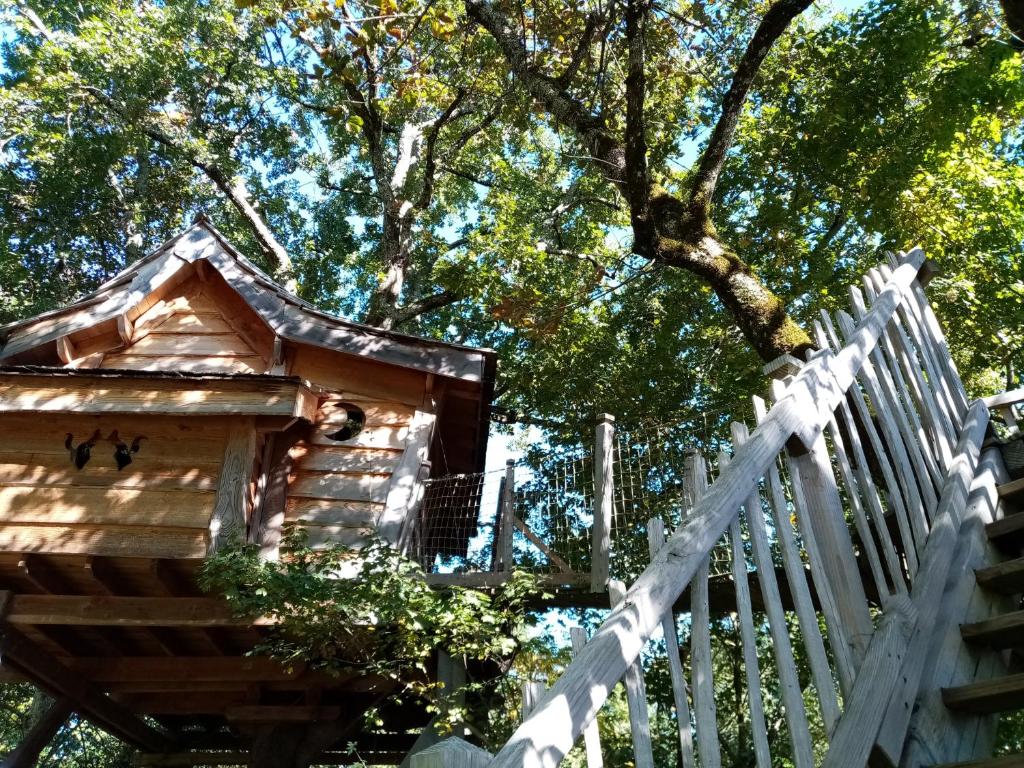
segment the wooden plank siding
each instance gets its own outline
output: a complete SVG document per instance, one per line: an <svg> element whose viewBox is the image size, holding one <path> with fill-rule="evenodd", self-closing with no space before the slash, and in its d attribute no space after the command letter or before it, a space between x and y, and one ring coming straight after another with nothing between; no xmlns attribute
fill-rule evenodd
<svg viewBox="0 0 1024 768"><path fill-rule="evenodd" d="M237 324L225 316L226 289L213 283L203 283L197 278L192 278L180 285L180 295L158 301L136 319L132 343L120 350L105 355L100 367L163 371L170 370L263 373L269 368L265 350L258 349L252 333L246 338L236 330Z"/></svg>
<svg viewBox="0 0 1024 768"><path fill-rule="evenodd" d="M226 440L228 419L220 417L195 418L125 414L97 416L61 414L44 417L0 413L0 551L191 558L202 557ZM147 436L131 464L118 472L113 456L114 446L105 439L115 429L126 442L138 435ZM64 445L66 433L72 433L75 446L99 430L102 439L93 447L90 460L81 471L76 469Z"/></svg>

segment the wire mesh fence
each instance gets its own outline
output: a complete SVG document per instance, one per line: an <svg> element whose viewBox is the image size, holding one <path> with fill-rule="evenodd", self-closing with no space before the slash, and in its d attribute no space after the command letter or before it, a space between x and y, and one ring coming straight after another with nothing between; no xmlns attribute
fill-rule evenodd
<svg viewBox="0 0 1024 768"><path fill-rule="evenodd" d="M595 474L593 441L572 448L546 451L536 446L508 469L468 475L458 475L429 479L409 551L429 573L472 573L514 568L537 573L589 574L593 561L593 532L595 509ZM647 520L658 516L669 532L679 525L695 498L687 480L687 464L695 455L695 438L691 424L684 424L649 426L616 433L612 446L613 495L611 509L611 549L609 557L611 577L631 581L649 562ZM726 571L729 562L714 555L711 572ZM502 541L510 538L511 565L503 562ZM506 483L512 482L511 492L506 494ZM506 520L508 531L501 531Z"/></svg>

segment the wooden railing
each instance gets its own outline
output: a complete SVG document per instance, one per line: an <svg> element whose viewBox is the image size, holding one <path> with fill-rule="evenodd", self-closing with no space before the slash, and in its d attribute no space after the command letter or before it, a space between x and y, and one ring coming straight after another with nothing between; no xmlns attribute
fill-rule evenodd
<svg viewBox="0 0 1024 768"><path fill-rule="evenodd" d="M717 478L707 486L708 471L699 456L692 466L692 504L682 523L656 552L649 565L493 759L459 747L458 762L435 762L444 751L424 755L419 765L486 765L493 768L556 767L596 716L615 685L635 674L640 654L660 626L675 641L674 605L689 586L691 619L690 647L694 744L690 740L689 714L680 717L681 763L711 768L721 765L708 612L708 556L725 535L731 555L738 631L743 644L753 748L759 768L769 768L777 751L796 766L865 766L873 749L897 763L906 736L948 567L988 422L988 409L980 401L970 405L920 281L925 255L918 249L866 276L863 290L851 290L853 314L824 315L815 328L820 349L788 381L776 383L771 410L755 397L758 426L751 434L739 423L733 429L734 453L719 457ZM754 628L767 623L789 739L769 740L766 728ZM815 695L804 699L791 646L802 642ZM765 615L755 617L750 598L750 578L756 575ZM677 713L688 707L685 685L677 686ZM789 604L784 606L776 571L785 575ZM642 745L637 747L637 765L650 764Z"/></svg>

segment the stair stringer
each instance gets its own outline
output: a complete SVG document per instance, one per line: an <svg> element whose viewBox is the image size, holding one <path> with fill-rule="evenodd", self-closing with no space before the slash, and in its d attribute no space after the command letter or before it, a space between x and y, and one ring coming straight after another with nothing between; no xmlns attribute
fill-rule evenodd
<svg viewBox="0 0 1024 768"><path fill-rule="evenodd" d="M984 590L977 585L974 571L1004 559L987 538L984 525L1005 515L997 490L998 485L1007 481L1008 477L999 449L990 446L982 452L975 477L970 489L946 583L925 670L899 763L902 768L916 768L988 757L994 748L998 714L977 715L951 711L943 705L941 689L1006 674L1009 653L970 647L962 641L960 624L991 618L1013 608L1011 598Z"/></svg>

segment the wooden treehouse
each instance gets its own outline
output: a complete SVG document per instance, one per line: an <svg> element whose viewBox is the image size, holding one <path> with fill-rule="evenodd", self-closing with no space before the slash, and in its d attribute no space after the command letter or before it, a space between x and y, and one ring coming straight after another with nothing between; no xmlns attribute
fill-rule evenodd
<svg viewBox="0 0 1024 768"><path fill-rule="evenodd" d="M732 424L732 449L710 458L688 449L672 427L616 433L612 418L600 418L593 446L534 465L510 465L485 504L490 475L482 470L494 361L490 353L366 329L317 312L274 285L202 221L80 303L6 328L0 396L0 674L37 683L58 701L2 768L27 765L71 709L140 748L141 765L295 765L346 760L281 742L319 729L333 746L354 741L368 762L424 768L554 768L579 741L589 768L605 765L597 722L614 687L625 686L635 768L655 768L642 655L665 654L672 689L673 763L685 768L720 768L742 751L751 766L1021 768L1024 756L992 757L998 717L1024 708L1024 556L1024 444L1015 413L1024 389L973 402L965 391L924 290L933 271L919 249L872 270L850 293L852 313L823 314L814 327L818 349L805 361L788 358L771 365L771 404L754 397L755 424ZM232 618L221 601L198 594L194 574L205 555L240 535L275 555L285 520L307 527L313 541L357 542L375 532L420 561L435 584L495 585L517 567L538 571L557 594L552 604L612 607L593 637L577 626L570 631L574 658L556 678L523 680L523 722L496 755L456 738L439 741L421 707L392 707L379 734L361 731L357 716L390 690L388 681L365 677L336 679L246 656L262 629ZM722 640L738 652L745 682L716 680ZM439 652L438 678L454 690L465 670ZM737 698L738 684L744 728L721 715ZM276 750L289 760L262 759Z"/></svg>
<svg viewBox="0 0 1024 768"><path fill-rule="evenodd" d="M224 602L200 593L194 575L205 557L231 538L243 537L274 557L286 522L304 526L311 542L356 544L374 534L398 546L410 535L427 477L481 470L485 454L495 365L494 353L369 328L323 313L282 289L234 249L206 220L202 220L76 303L0 329L0 671L6 680L29 679L56 697L54 720L73 710L146 752L166 752L186 730L190 745L235 749L266 723L336 723L341 744L352 741L374 762L400 760L427 716L416 707L387 713L391 738L370 737L360 731L360 714L390 690L386 680L336 678L247 656L261 629L233 619ZM441 546L462 549L476 519L469 515ZM31 745L3 765L34 764Z"/></svg>

